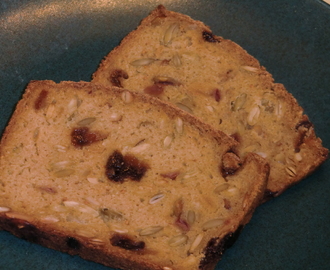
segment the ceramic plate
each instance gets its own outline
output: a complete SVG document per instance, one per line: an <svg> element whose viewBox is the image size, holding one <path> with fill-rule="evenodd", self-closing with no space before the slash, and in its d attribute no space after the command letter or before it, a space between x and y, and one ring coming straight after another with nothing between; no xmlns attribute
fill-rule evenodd
<svg viewBox="0 0 330 270"><path fill-rule="evenodd" d="M0 0L0 132L2 133L27 83L31 80L51 79L58 82L62 80L88 81L103 57L119 43L121 39L134 29L145 16L160 3L152 0L138 1L108 0ZM187 14L196 19L201 20L211 27L214 33L237 42L260 61L274 77L277 82L282 83L294 95L314 124L317 135L322 138L325 147L330 148L330 8L326 3L318 0L265 1L255 0L245 1L241 0L193 0L187 1L165 0L161 2L169 9ZM277 198L259 207L234 246L226 252L216 269L251 269L255 270L280 269L329 269L330 261L330 163L328 160L318 171ZM0 269L21 269L104 270L109 268L49 249L18 239L6 232L0 232Z"/></svg>

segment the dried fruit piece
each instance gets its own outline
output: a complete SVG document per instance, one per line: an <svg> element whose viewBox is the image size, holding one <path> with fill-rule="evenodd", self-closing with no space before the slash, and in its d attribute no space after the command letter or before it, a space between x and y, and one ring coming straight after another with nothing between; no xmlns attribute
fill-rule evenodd
<svg viewBox="0 0 330 270"><path fill-rule="evenodd" d="M218 43L221 41L215 37L211 32L207 31L203 31L202 34L202 36L205 42L206 41L212 43Z"/></svg>
<svg viewBox="0 0 330 270"><path fill-rule="evenodd" d="M76 250L80 249L81 245L79 241L73 237L68 237L66 241L66 243L69 248L76 249Z"/></svg>
<svg viewBox="0 0 330 270"><path fill-rule="evenodd" d="M222 163L221 170L223 177L234 174L240 167L241 165L241 161L239 157L235 154L231 152L228 152L224 154L222 158Z"/></svg>
<svg viewBox="0 0 330 270"><path fill-rule="evenodd" d="M154 84L145 88L144 91L144 93L154 96L158 96L162 94L164 91L164 86L161 84L157 83L155 84Z"/></svg>
<svg viewBox="0 0 330 270"><path fill-rule="evenodd" d="M171 172L163 173L160 175L165 178L170 178L171 180L175 180L176 178L180 173L179 171L175 171Z"/></svg>
<svg viewBox="0 0 330 270"><path fill-rule="evenodd" d="M87 146L93 144L91 143L97 142L106 138L106 136L104 136L97 132L91 132L89 128L87 127L81 127L79 128L74 128L71 133L71 142L74 146L79 147Z"/></svg>
<svg viewBox="0 0 330 270"><path fill-rule="evenodd" d="M110 74L110 78L109 79L112 85L115 86L122 88L123 86L121 81L123 77L123 79L128 79L129 77L127 73L124 70L118 69L116 70L115 70Z"/></svg>
<svg viewBox="0 0 330 270"><path fill-rule="evenodd" d="M156 76L153 78L153 82L156 84L167 85L177 86L181 84L180 82L179 82L175 79L171 77L165 76Z"/></svg>
<svg viewBox="0 0 330 270"><path fill-rule="evenodd" d="M45 107L46 104L46 100L48 95L48 91L44 90L42 90L39 95L37 99L35 100L34 107L37 110L39 110Z"/></svg>
<svg viewBox="0 0 330 270"><path fill-rule="evenodd" d="M148 165L140 161L135 157L131 155L127 155L123 156L119 151L115 151L109 158L106 165L106 176L111 180L115 182L123 182L127 178L128 178L134 181L140 181L148 169Z"/></svg>
<svg viewBox="0 0 330 270"><path fill-rule="evenodd" d="M119 247L127 250L136 251L143 250L145 247L145 242L141 241L135 241L129 236L127 235L115 234L110 238L110 242L113 246L117 246Z"/></svg>
<svg viewBox="0 0 330 270"><path fill-rule="evenodd" d="M217 103L218 102L219 102L221 98L220 91L219 89L214 89L211 94Z"/></svg>
<svg viewBox="0 0 330 270"><path fill-rule="evenodd" d="M298 134L298 136L295 143L295 152L300 152L300 147L304 142L305 138L307 135L309 131L309 130L313 128L313 124L309 121L307 120L305 120L298 123L295 128L297 130Z"/></svg>

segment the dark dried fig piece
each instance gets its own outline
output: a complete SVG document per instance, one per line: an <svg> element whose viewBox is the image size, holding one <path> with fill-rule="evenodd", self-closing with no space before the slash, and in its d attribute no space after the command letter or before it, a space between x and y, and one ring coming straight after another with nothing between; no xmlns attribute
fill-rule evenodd
<svg viewBox="0 0 330 270"><path fill-rule="evenodd" d="M135 241L128 236L127 235L119 234L115 234L111 237L110 242L113 246L117 246L124 249L128 250L135 251L143 250L145 247L145 242L141 241Z"/></svg>
<svg viewBox="0 0 330 270"><path fill-rule="evenodd" d="M119 151L115 151L109 158L106 165L106 176L111 180L115 182L123 182L127 178L128 178L134 181L140 181L148 169L148 165L140 161L135 157L131 155L127 155L123 156Z"/></svg>
<svg viewBox="0 0 330 270"><path fill-rule="evenodd" d="M91 132L88 127L80 127L78 128L74 128L71 133L71 141L74 146L79 147L87 146L95 142L96 142L106 138L100 134L96 132Z"/></svg>
<svg viewBox="0 0 330 270"><path fill-rule="evenodd" d="M241 160L235 153L231 152L228 152L224 154L222 158L221 171L223 177L234 174L240 167L242 165Z"/></svg>
<svg viewBox="0 0 330 270"><path fill-rule="evenodd" d="M48 95L48 91L44 90L42 90L39 94L38 98L35 101L34 106L36 110L42 109L46 104L46 100Z"/></svg>
<svg viewBox="0 0 330 270"><path fill-rule="evenodd" d="M218 43L221 41L215 37L212 33L207 31L203 31L202 35L204 40L211 43Z"/></svg>
<svg viewBox="0 0 330 270"><path fill-rule="evenodd" d="M114 70L110 75L110 82L111 82L113 86L117 86L118 87L123 88L122 81L120 80L124 79L128 79L129 78L128 74L124 70L118 69L116 70Z"/></svg>

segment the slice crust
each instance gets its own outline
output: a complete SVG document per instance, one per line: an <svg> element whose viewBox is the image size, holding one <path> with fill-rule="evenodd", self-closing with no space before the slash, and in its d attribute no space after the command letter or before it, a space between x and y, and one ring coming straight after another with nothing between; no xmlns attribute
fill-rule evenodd
<svg viewBox="0 0 330 270"><path fill-rule="evenodd" d="M249 221L254 210L262 198L268 180L269 166L259 155L251 153L241 158L233 152L238 142L223 133L212 128L191 115L155 98L115 87L108 88L84 82L62 82L58 84L51 81L34 81L29 84L10 121L1 140L0 157L0 228L27 240L112 267L124 269L213 269L226 247L231 244L245 224Z"/></svg>
<svg viewBox="0 0 330 270"><path fill-rule="evenodd" d="M266 158L270 165L271 169L265 200L279 195L287 188L309 175L327 159L328 150L323 147L321 139L316 137L313 126L295 99L282 84L275 83L271 75L259 62L236 43L213 34L208 26L185 15L167 10L163 6L159 6L147 17L143 20L137 29L124 38L120 45L107 55L93 75L93 82L105 85L114 85L149 94L170 102L232 136L240 143L236 150L243 156L248 152L254 152Z"/></svg>

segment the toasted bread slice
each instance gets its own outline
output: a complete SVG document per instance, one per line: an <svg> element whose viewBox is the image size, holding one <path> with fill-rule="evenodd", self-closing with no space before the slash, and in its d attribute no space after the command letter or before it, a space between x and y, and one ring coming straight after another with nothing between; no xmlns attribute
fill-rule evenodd
<svg viewBox="0 0 330 270"><path fill-rule="evenodd" d="M143 20L138 28L123 39L120 45L107 55L93 76L93 82L105 85L114 85L149 94L174 104L235 138L241 144L236 148L242 156L249 152L255 152L266 158L270 165L271 169L265 200L280 194L286 189L311 173L326 160L329 151L323 147L320 139L316 137L313 126L295 99L282 84L275 83L271 75L259 62L236 43L213 34L209 27L182 14L166 10L163 6L159 7Z"/></svg>
<svg viewBox="0 0 330 270"><path fill-rule="evenodd" d="M11 232L17 236L42 245L116 268L129 269L212 269L220 258L224 249L233 241L241 229L250 219L255 208L260 202L267 184L269 166L259 155L251 153L242 158L235 154L236 141L176 107L149 96L114 87L108 88L84 82L77 83L71 82L34 81L29 84L10 121L1 140L0 165L0 228Z"/></svg>

